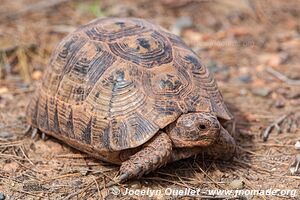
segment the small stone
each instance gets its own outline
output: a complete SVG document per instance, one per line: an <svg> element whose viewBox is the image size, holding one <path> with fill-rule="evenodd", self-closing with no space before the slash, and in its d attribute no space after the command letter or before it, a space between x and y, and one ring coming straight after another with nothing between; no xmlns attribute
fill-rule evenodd
<svg viewBox="0 0 300 200"><path fill-rule="evenodd" d="M243 180L233 180L229 185L231 189L243 189L245 184Z"/></svg>
<svg viewBox="0 0 300 200"><path fill-rule="evenodd" d="M297 141L295 145L295 149L298 150L300 150L300 141Z"/></svg>
<svg viewBox="0 0 300 200"><path fill-rule="evenodd" d="M14 138L14 134L9 132L3 131L4 132L0 132L0 138L5 139L10 139Z"/></svg>
<svg viewBox="0 0 300 200"><path fill-rule="evenodd" d="M252 82L252 77L249 75L241 75L240 77L239 75L239 79L238 77L239 81L240 81L244 83L248 83Z"/></svg>
<svg viewBox="0 0 300 200"><path fill-rule="evenodd" d="M1 95L0 93L1 99L3 99L9 101L14 99L14 96L10 93L2 93Z"/></svg>
<svg viewBox="0 0 300 200"><path fill-rule="evenodd" d="M16 162L12 162L4 164L3 168L1 169L5 172L12 173L16 172L19 166L20 165Z"/></svg>
<svg viewBox="0 0 300 200"><path fill-rule="evenodd" d="M224 173L218 169L216 167L216 170L214 172L215 176L220 178L221 179L224 175Z"/></svg>
<svg viewBox="0 0 300 200"><path fill-rule="evenodd" d="M189 40L187 41L190 46L192 46L192 47L197 45L197 47L200 46L202 47L200 48L204 48L208 46L204 44L206 44L204 40L203 42L203 34L198 32L198 31L192 29L188 29L183 32L183 37L185 38L189 38Z"/></svg>
<svg viewBox="0 0 300 200"><path fill-rule="evenodd" d="M89 171L86 169L82 169L81 171L80 169L80 173L82 176L86 176L87 175Z"/></svg>
<svg viewBox="0 0 300 200"><path fill-rule="evenodd" d="M228 33L229 34L234 36L235 37L240 37L244 36L251 35L251 29L248 27L239 27L235 28L232 28L227 31Z"/></svg>
<svg viewBox="0 0 300 200"><path fill-rule="evenodd" d="M8 92L9 91L7 87L1 87L0 90L0 94L3 94Z"/></svg>
<svg viewBox="0 0 300 200"><path fill-rule="evenodd" d="M124 4L122 1L122 4L117 4L111 7L111 9L108 9L108 11L109 15L114 16L123 17L127 17L131 15L131 13L136 13L138 9L137 8L135 5L130 4L130 5L124 2Z"/></svg>
<svg viewBox="0 0 300 200"><path fill-rule="evenodd" d="M193 25L192 19L188 16L185 16L181 17L176 20L174 25L172 26L171 31L173 33L177 35L181 35L182 29L190 27Z"/></svg>
<svg viewBox="0 0 300 200"><path fill-rule="evenodd" d="M251 174L249 177L250 180L257 181L259 180L259 176L256 174Z"/></svg>
<svg viewBox="0 0 300 200"><path fill-rule="evenodd" d="M230 13L227 17L232 23L238 23L245 18L244 13L240 11L234 11Z"/></svg>
<svg viewBox="0 0 300 200"><path fill-rule="evenodd" d="M250 68L248 67L240 67L238 70L240 74L247 75L251 72Z"/></svg>
<svg viewBox="0 0 300 200"><path fill-rule="evenodd" d="M115 186L111 186L113 187L109 188L110 193L114 195L115 196L117 196L121 194L121 189L120 191L119 187Z"/></svg>
<svg viewBox="0 0 300 200"><path fill-rule="evenodd" d="M252 88L252 93L258 96L265 97L267 97L271 92L271 90L267 88L254 88L253 90Z"/></svg>
<svg viewBox="0 0 300 200"><path fill-rule="evenodd" d="M269 62L268 60L267 64L273 67L279 66L282 62L281 57L278 55L275 55L271 56Z"/></svg>
<svg viewBox="0 0 300 200"><path fill-rule="evenodd" d="M0 194L0 200L5 200L5 196L1 191Z"/></svg>
<svg viewBox="0 0 300 200"><path fill-rule="evenodd" d="M31 76L33 80L40 80L42 76L42 72L38 70L36 71L34 71Z"/></svg>
<svg viewBox="0 0 300 200"><path fill-rule="evenodd" d="M141 186L140 182L136 181L133 181L131 184L131 188L134 189L140 189L141 187Z"/></svg>
<svg viewBox="0 0 300 200"><path fill-rule="evenodd" d="M75 187L79 187L84 183L80 180L75 180L71 182L70 185Z"/></svg>
<svg viewBox="0 0 300 200"><path fill-rule="evenodd" d="M281 100L276 100L275 105L276 108L283 108L285 106L285 102Z"/></svg>
<svg viewBox="0 0 300 200"><path fill-rule="evenodd" d="M103 199L109 199L107 198L110 194L110 190L107 188L105 188L101 190L100 193Z"/></svg>
<svg viewBox="0 0 300 200"><path fill-rule="evenodd" d="M218 64L219 63L217 63L213 60L209 60L209 62L207 62L206 67L208 68L210 72L214 73L218 72L220 68Z"/></svg>
<svg viewBox="0 0 300 200"><path fill-rule="evenodd" d="M280 52L282 53L265 54L260 55L259 57L259 61L264 64L268 65L272 67L276 67L286 62L288 58L288 54L285 52Z"/></svg>
<svg viewBox="0 0 300 200"><path fill-rule="evenodd" d="M299 99L300 97L300 90L292 90L288 92L285 96L286 98L291 99Z"/></svg>
<svg viewBox="0 0 300 200"><path fill-rule="evenodd" d="M240 96L246 96L248 92L247 91L245 88L241 88L243 89L240 89L239 94L240 92Z"/></svg>

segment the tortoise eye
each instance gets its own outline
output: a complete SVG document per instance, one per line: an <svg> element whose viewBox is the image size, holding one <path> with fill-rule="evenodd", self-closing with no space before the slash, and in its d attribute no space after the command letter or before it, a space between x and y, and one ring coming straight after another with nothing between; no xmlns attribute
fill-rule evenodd
<svg viewBox="0 0 300 200"><path fill-rule="evenodd" d="M199 127L200 130L206 130L207 128L208 127L204 124L200 124Z"/></svg>

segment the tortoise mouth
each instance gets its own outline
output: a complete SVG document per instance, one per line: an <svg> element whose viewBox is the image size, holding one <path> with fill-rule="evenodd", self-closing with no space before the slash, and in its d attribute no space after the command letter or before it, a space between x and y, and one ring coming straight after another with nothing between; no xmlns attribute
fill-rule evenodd
<svg viewBox="0 0 300 200"><path fill-rule="evenodd" d="M207 147L211 145L216 141L217 137L213 136L200 136L200 139L198 140L184 140L181 138L177 138L179 139L172 138L173 143L175 147L181 148L186 147L190 148L195 147Z"/></svg>

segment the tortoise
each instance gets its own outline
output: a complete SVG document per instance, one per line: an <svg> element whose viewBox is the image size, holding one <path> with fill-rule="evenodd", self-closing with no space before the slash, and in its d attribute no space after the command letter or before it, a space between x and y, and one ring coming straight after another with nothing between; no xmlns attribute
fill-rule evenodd
<svg viewBox="0 0 300 200"><path fill-rule="evenodd" d="M223 126L228 122L232 122L233 117L227 108L219 91L215 80L194 52L177 36L160 27L142 19L134 18L103 18L94 20L71 33L62 40L53 53L41 83L34 94L27 108L27 120L33 130L39 130L62 141L67 144L100 160L120 165L119 174L114 180L121 182L134 178L138 178L168 163L193 156L203 152L216 159L229 159L233 157L236 145L234 139Z"/></svg>

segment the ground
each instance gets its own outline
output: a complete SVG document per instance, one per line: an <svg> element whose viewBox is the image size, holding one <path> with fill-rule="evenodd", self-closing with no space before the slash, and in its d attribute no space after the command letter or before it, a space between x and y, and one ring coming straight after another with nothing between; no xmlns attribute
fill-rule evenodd
<svg viewBox="0 0 300 200"><path fill-rule="evenodd" d="M176 199L180 197L167 195L168 192L186 188L201 189L202 198L233 199L233 195L227 194L212 195L207 192L213 189L229 189L258 190L283 189L272 196L239 194L237 198L242 199L300 199L300 180L299 171L292 173L294 160L299 151L295 144L300 138L300 51L300 1L238 0L233 1L209 0L176 0L136 1L132 0L114 1L103 0L99 1L59 0L44 1L32 0L2 0L0 10L0 199L168 199ZM131 16L145 18L181 36L186 43L201 57L202 61L214 74L225 100L236 120L237 155L232 161L226 162L209 160L200 155L196 157L172 163L139 179L115 186L109 189L103 188L117 173L119 167L92 158L50 137L44 140L37 137L33 139L24 133L26 128L25 111L31 95L49 60L51 53L61 39L80 25L84 24L97 17L113 16L126 17ZM161 191L152 196L139 194L131 195L123 195L127 188L137 193L143 191ZM263 134L276 120L280 124L273 127L267 140L263 142ZM292 190L297 192L296 196L291 192L281 197L283 191ZM192 199L187 195L180 195L185 199Z"/></svg>

